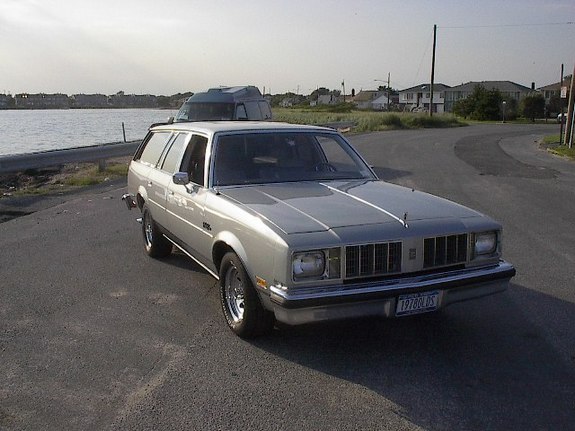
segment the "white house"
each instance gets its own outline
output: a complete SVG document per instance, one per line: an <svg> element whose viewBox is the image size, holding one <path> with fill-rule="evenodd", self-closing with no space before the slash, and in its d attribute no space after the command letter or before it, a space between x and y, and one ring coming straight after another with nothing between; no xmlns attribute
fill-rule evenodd
<svg viewBox="0 0 575 431"><path fill-rule="evenodd" d="M406 111L429 111L431 95L431 88L430 84L422 84L403 90L399 92L399 105ZM434 83L433 90L433 112L440 113L445 112L444 104L445 100L445 91L451 87L440 83Z"/></svg>

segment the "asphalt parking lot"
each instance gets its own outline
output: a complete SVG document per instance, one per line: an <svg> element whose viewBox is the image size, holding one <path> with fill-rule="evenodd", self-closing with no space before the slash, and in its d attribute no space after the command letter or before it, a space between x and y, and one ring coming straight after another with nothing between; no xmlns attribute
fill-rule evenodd
<svg viewBox="0 0 575 431"><path fill-rule="evenodd" d="M453 129L385 132L354 136L350 139L384 180L443 196L488 214L504 225L504 255L519 271L508 292L450 307L440 313L393 320L363 320L278 329L270 336L247 342L234 336L223 321L214 279L179 253L157 261L144 256L136 212L128 212L120 199L124 187L99 189L0 224L0 430L234 430L238 429L287 430L421 430L545 430L570 429L575 421L575 163L554 157L537 147L536 140L557 130L551 126L494 124Z"/></svg>

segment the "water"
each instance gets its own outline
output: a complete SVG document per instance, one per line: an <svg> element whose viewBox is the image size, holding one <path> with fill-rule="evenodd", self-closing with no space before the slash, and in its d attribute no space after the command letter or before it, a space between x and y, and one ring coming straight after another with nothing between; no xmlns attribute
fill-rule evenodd
<svg viewBox="0 0 575 431"><path fill-rule="evenodd" d="M75 110L0 110L0 156L68 148L123 141L122 121L125 125L126 137L127 141L143 139L151 123L165 121L170 116L175 116L177 110L145 109L79 109Z"/></svg>

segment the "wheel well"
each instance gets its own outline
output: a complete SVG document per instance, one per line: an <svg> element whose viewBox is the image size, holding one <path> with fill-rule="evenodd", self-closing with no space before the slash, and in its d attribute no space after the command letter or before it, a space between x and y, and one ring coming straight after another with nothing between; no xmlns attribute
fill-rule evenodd
<svg viewBox="0 0 575 431"><path fill-rule="evenodd" d="M219 273L220 265L224 255L229 252L235 251L226 243L222 241L218 241L214 246L212 252L212 257L214 265Z"/></svg>

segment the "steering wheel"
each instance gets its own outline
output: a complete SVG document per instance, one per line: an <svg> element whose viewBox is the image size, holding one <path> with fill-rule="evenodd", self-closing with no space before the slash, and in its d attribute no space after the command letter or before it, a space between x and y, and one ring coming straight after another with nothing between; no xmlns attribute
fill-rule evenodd
<svg viewBox="0 0 575 431"><path fill-rule="evenodd" d="M319 172L327 171L332 172L336 172L337 170L333 165L327 162L319 162L321 163L317 163L314 167L314 171Z"/></svg>

